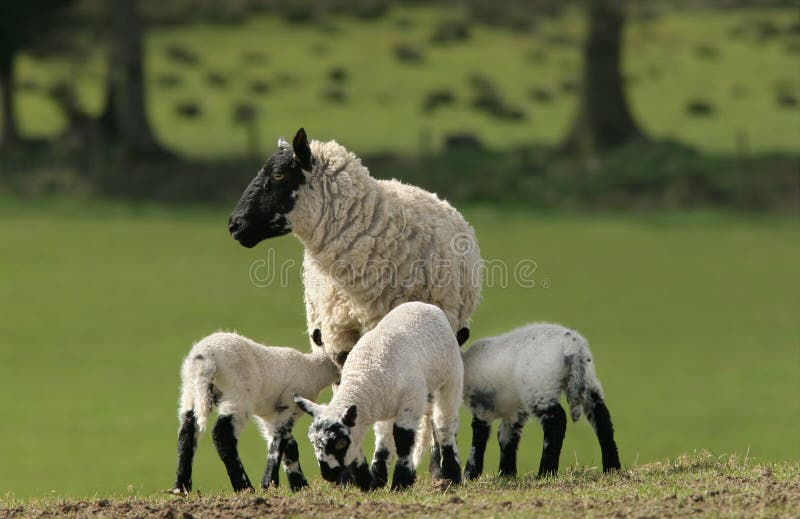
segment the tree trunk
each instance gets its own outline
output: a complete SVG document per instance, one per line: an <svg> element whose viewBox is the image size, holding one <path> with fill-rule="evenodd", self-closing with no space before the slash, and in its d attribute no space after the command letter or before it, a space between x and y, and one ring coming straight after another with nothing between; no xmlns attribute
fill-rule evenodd
<svg viewBox="0 0 800 519"><path fill-rule="evenodd" d="M588 35L584 48L583 65L578 114L564 143L566 149L592 155L599 151L616 147L643 135L632 115L626 98L621 71L622 38L625 18L625 0L588 0Z"/></svg>
<svg viewBox="0 0 800 519"><path fill-rule="evenodd" d="M19 136L14 109L14 91L13 68L13 56L9 55L7 56L0 56L0 95L2 99L0 101L0 109L2 112L2 133L0 133L0 147L10 146L18 142Z"/></svg>
<svg viewBox="0 0 800 519"><path fill-rule="evenodd" d="M167 152L160 146L154 137L147 119L143 67L142 29L136 8L136 0L107 0L108 13L110 24L110 55L108 89L106 100L109 104L101 120L104 128L109 129L114 137L130 152L136 155L163 155Z"/></svg>

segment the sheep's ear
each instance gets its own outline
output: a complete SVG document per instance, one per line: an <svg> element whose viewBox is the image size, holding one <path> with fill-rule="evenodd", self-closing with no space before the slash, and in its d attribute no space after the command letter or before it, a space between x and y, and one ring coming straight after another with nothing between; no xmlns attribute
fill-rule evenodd
<svg viewBox="0 0 800 519"><path fill-rule="evenodd" d="M315 417L317 414L319 406L313 402L300 396L301 395L294 394L293 399L300 409L313 417Z"/></svg>
<svg viewBox="0 0 800 519"><path fill-rule="evenodd" d="M341 420L344 425L350 428L355 426L357 415L357 409L356 405L350 405L344 412L341 417Z"/></svg>
<svg viewBox="0 0 800 519"><path fill-rule="evenodd" d="M311 171L312 167L312 161L311 152L306 133L304 128L300 128L297 132L293 140L292 146L295 157L301 168L307 171Z"/></svg>

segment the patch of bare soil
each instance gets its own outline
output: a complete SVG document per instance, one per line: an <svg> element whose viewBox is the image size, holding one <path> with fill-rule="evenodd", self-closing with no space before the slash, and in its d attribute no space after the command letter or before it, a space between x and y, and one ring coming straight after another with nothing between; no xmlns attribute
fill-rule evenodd
<svg viewBox="0 0 800 519"><path fill-rule="evenodd" d="M422 516L446 517L569 516L657 518L696 515L722 517L800 517L800 481L794 478L780 482L767 470L760 474L744 477L735 477L718 474L702 481L689 479L664 485L667 474L661 473L654 477L633 473L621 474L612 480L577 482L573 481L535 482L524 479L513 485L503 485L490 481L444 491L434 486L418 486L409 494L380 493L364 494L354 490L343 493L321 487L286 496L276 491L231 497L225 496L155 497L138 499L59 502L0 508L0 519L24 517L113 517L130 518L153 517L168 519L214 518L234 518L284 516L326 518L358 517L363 516L392 517Z"/></svg>

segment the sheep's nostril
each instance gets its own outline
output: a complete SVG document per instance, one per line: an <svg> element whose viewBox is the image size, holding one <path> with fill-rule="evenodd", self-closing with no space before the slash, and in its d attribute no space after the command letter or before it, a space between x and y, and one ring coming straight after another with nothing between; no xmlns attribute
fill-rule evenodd
<svg viewBox="0 0 800 519"><path fill-rule="evenodd" d="M241 222L232 218L229 220L228 229L231 234L232 234L239 230L241 227Z"/></svg>

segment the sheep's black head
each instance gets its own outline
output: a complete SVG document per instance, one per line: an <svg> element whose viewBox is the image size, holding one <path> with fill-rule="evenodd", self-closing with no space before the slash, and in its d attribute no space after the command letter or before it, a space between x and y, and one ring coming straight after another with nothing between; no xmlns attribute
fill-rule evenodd
<svg viewBox="0 0 800 519"><path fill-rule="evenodd" d="M292 231L288 216L294 207L302 184L306 183L306 176L312 167L311 151L305 131L301 127L295 136L290 146L282 137L278 143L278 150L269 157L265 164L245 190L230 217L228 226L230 234L245 247L253 247L265 239L284 235Z"/></svg>
<svg viewBox="0 0 800 519"><path fill-rule="evenodd" d="M294 400L301 409L313 417L308 435L320 467L322 477L328 482L338 482L345 468L352 463L354 454L349 452L352 445L352 440L350 428L354 426L357 414L356 406L352 405L342 413L337 413L326 406L320 406L295 394Z"/></svg>

